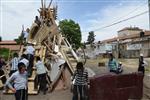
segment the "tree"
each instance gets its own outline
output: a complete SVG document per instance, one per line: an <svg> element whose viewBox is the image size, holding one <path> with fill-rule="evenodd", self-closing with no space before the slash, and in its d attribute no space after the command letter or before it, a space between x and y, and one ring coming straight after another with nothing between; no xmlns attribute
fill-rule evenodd
<svg viewBox="0 0 150 100"><path fill-rule="evenodd" d="M9 56L9 49L5 48L1 48L0 50L0 54L3 58L4 57L5 60L7 60Z"/></svg>
<svg viewBox="0 0 150 100"><path fill-rule="evenodd" d="M90 31L88 37L87 42L88 40L88 44L92 44L95 40L95 38L94 31Z"/></svg>
<svg viewBox="0 0 150 100"><path fill-rule="evenodd" d="M2 41L2 37L0 35L0 43Z"/></svg>
<svg viewBox="0 0 150 100"><path fill-rule="evenodd" d="M59 24L60 30L62 34L63 35L64 35L72 46L73 48L78 49L81 45L81 38L82 40L81 32L79 24L74 22L74 21L70 19L70 20L65 19L65 20L60 21Z"/></svg>
<svg viewBox="0 0 150 100"><path fill-rule="evenodd" d="M22 36L18 36L18 38L13 40L16 41L18 45L19 44L22 44Z"/></svg>

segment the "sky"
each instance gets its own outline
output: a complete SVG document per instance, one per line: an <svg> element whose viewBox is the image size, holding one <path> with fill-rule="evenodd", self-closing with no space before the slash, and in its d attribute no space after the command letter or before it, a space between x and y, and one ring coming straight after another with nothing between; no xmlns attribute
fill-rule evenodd
<svg viewBox="0 0 150 100"><path fill-rule="evenodd" d="M148 11L148 0L53 0L53 5L58 5L58 18L57 22L64 19L71 19L73 20L80 25L81 30L82 34L82 42L87 41L88 33L88 32L93 31L94 31L95 37L95 41L101 41L107 39L112 38L117 36L117 31L118 31L126 27L138 27L142 29L147 30L149 29L149 21L148 12L134 18L132 18L131 17L138 15L146 11ZM41 7L41 0L0 0L0 36L2 36L2 40L12 40L18 37L21 33L22 29L22 25L23 25L25 29L29 27L30 28L34 20L35 16L39 14L37 10ZM132 19L125 21L124 21L118 24L110 26L111 27L104 27L129 18L130 18ZM48 7L50 0L46 0L46 4Z"/></svg>

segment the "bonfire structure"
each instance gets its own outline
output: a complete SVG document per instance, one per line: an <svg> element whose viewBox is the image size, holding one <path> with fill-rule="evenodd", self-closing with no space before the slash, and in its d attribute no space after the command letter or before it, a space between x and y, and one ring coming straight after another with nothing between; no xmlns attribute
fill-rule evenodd
<svg viewBox="0 0 150 100"><path fill-rule="evenodd" d="M51 79L51 83L49 80L49 91L53 92L52 91L60 89L64 89L64 84L66 88L70 86L71 78L71 76L74 72L76 64L79 60L79 59L76 54L72 48L70 44L65 37L63 37L59 30L59 29L55 21L57 18L57 6L51 7L52 1L52 0L50 2L47 8L46 6L46 2L42 0L41 3L42 6L38 11L40 15L35 17L35 20L30 29L28 39L27 37L27 42L33 43L34 45L35 51L35 55L33 56L40 56L43 62L47 63L51 62L48 67L49 71L49 75ZM34 80L36 75L36 71L33 65L33 70L32 75L28 80L28 94L36 94L39 92L34 90ZM65 60L66 64L60 68L59 67L54 61L51 61L51 58L56 55L53 53L57 51L56 50L60 52L63 56L64 60ZM25 45L22 45L19 53L20 57L24 52ZM10 91L8 91L8 93L13 93Z"/></svg>
<svg viewBox="0 0 150 100"><path fill-rule="evenodd" d="M73 50L70 44L65 37L63 37L59 30L59 29L55 21L57 18L57 6L51 7L52 1L49 3L48 7L46 7L45 1L42 0L41 4L42 6L38 11L40 15L41 16L36 16L36 18L30 29L29 35L27 40L33 43L36 50L35 52L35 56L40 56L44 62L48 63L53 56L55 55L54 52L59 51L63 56L67 64L66 64L60 68L59 69L58 65L54 63L56 62L52 62L50 70L49 70L51 74L50 73L50 77L52 81L52 83L49 82L49 91L52 91L58 89L63 89L64 85L66 86L64 87L69 87L71 78L71 76L74 72L77 61L79 60L76 54ZM31 94L36 94L37 92L38 91L34 91L34 81L36 73L36 71L33 71L32 76L33 77L29 78L28 85L29 90L28 93ZM21 54L23 53L23 47L22 47L20 55ZM62 77L63 74L63 79Z"/></svg>

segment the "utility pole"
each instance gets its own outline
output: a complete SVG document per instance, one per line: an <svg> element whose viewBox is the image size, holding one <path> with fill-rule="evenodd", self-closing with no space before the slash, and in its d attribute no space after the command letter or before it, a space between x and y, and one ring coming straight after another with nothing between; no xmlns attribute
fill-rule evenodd
<svg viewBox="0 0 150 100"><path fill-rule="evenodd" d="M150 0L148 0L148 4L149 12L149 31L150 29Z"/></svg>

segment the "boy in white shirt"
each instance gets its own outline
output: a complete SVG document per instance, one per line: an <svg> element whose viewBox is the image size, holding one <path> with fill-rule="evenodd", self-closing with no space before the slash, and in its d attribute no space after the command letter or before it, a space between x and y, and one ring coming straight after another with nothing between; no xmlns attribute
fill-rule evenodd
<svg viewBox="0 0 150 100"><path fill-rule="evenodd" d="M35 50L32 43L28 43L27 47L26 48L27 58L29 61L29 65L27 69L28 71L28 76L31 77L32 75L32 70L34 59L34 54Z"/></svg>
<svg viewBox="0 0 150 100"><path fill-rule="evenodd" d="M46 88L47 90L46 83L47 85L46 80L46 69L44 65L39 56L37 57L36 58L36 62L35 66L37 70L37 75L34 82L34 89L36 90L38 86L39 85L40 85L39 90L40 91L38 92L43 91L43 94L46 94Z"/></svg>

